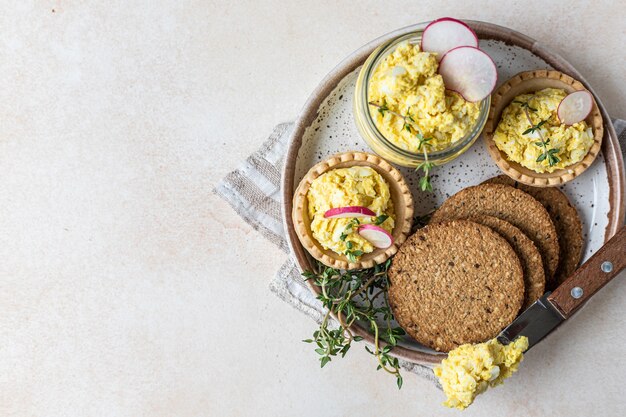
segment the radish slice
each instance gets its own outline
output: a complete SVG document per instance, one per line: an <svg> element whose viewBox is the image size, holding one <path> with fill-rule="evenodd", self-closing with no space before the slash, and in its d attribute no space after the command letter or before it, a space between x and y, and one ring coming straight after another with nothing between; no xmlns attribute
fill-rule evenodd
<svg viewBox="0 0 626 417"><path fill-rule="evenodd" d="M475 47L467 46L461 46L453 49L446 53L439 66L439 73L443 78L446 88L462 95L464 99L470 102L477 102L482 100L491 94L495 87L497 82L497 71L496 66L492 59L484 52Z"/></svg>
<svg viewBox="0 0 626 417"><path fill-rule="evenodd" d="M366 224L360 226L358 230L359 235L360 235L371 243L374 247L379 248L387 248L391 246L393 242L393 239L390 233L389 233L384 229L378 226L370 224Z"/></svg>
<svg viewBox="0 0 626 417"><path fill-rule="evenodd" d="M350 206L344 207L334 208L330 209L324 213L324 218L337 218L360 217L372 217L377 216L375 212L366 207L356 206Z"/></svg>
<svg viewBox="0 0 626 417"><path fill-rule="evenodd" d="M571 93L564 98L560 103L557 110L558 117L561 122L567 125L571 125L585 120L592 110L593 106L593 99L591 94L588 91L582 90Z"/></svg>
<svg viewBox="0 0 626 417"><path fill-rule="evenodd" d="M478 47L478 39L474 31L467 25L463 22L449 17L445 17L432 21L424 30L422 35L421 46L422 51L437 53L437 60L440 61L447 52L459 46L469 46Z"/></svg>

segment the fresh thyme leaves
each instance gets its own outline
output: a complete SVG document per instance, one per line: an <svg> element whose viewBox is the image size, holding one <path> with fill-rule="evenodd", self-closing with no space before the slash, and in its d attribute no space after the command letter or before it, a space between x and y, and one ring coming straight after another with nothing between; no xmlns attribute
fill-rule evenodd
<svg viewBox="0 0 626 417"><path fill-rule="evenodd" d="M407 114L404 117L404 121L405 121L404 125L404 129L410 133L412 132L412 128L410 123L409 122L415 123L415 122L411 113L410 112L410 106L407 110Z"/></svg>
<svg viewBox="0 0 626 417"><path fill-rule="evenodd" d="M405 121L405 124L407 122L407 118L399 113L396 112L389 109L385 101L382 105L374 102L367 103L377 108L379 113L384 116L385 112L389 112L389 113L401 118ZM412 122L412 117L411 120Z"/></svg>
<svg viewBox="0 0 626 417"><path fill-rule="evenodd" d="M403 382L398 359L391 356L391 352L405 333L401 328L392 326L393 317L387 296L387 291L389 283L387 274L391 261L389 260L370 269L354 271L341 271L318 264L317 269L321 272L304 271L303 276L322 291L317 297L328 310L324 317L320 326L313 334L313 338L304 340L307 343L316 343L315 352L320 355L321 368L337 356L344 357L350 348L353 341L362 341L361 337L354 335L350 327L357 321L365 322L372 331L374 338L374 347L370 348L366 346L366 350L377 358L378 367L395 376L398 388L402 387ZM338 328L330 319L332 313L338 319Z"/></svg>
<svg viewBox="0 0 626 417"><path fill-rule="evenodd" d="M353 218L347 225L344 230L340 236L341 241L345 241L349 233L350 233L356 228L357 228L360 223L360 222L357 218Z"/></svg>
<svg viewBox="0 0 626 417"><path fill-rule="evenodd" d="M430 147L430 143L429 142L433 139L431 138L426 138L420 133L419 132L416 136L416 137L418 141L418 150L419 150L423 147Z"/></svg>
<svg viewBox="0 0 626 417"><path fill-rule="evenodd" d="M384 116L386 111L389 111L389 109L386 103L384 101L382 105L376 105L377 108L378 106L378 112L382 115L380 116ZM373 103L368 103L371 104L373 105Z"/></svg>
<svg viewBox="0 0 626 417"><path fill-rule="evenodd" d="M431 147L429 142L433 138L425 138L421 132L418 132L416 136L418 143L418 150L422 149L425 160L417 166L416 171L422 170L424 174L419 181L420 188L422 191L426 191L433 192L432 184L430 178L430 172L435 165L428 160L428 153L427 148Z"/></svg>
<svg viewBox="0 0 626 417"><path fill-rule="evenodd" d="M378 108L379 112L384 116L384 112L388 112L400 118L404 121L403 129L410 133L416 132L416 137L418 141L418 150L422 150L425 161L418 165L415 171L423 170L424 176L420 178L419 182L421 191L433 192L430 175L430 172L434 166L434 164L428 161L428 148L432 145L428 142L433 138L426 138L416 123L410 111L410 106L407 110L406 116L389 109L386 103L380 104L373 102L367 103ZM381 110L385 110L382 113Z"/></svg>
<svg viewBox="0 0 626 417"><path fill-rule="evenodd" d="M349 232L350 233L354 230L359 226L360 222L357 218L353 218L348 224L340 236L341 240L346 242L346 246L347 250L343 253L349 258L350 262L356 262L358 257L365 253L361 250L353 250L353 243L350 241L346 241Z"/></svg>
<svg viewBox="0 0 626 417"><path fill-rule="evenodd" d="M349 261L354 263L357 262L357 258L361 256L364 252L361 250L346 250L346 252L345 253L349 260Z"/></svg>
<svg viewBox="0 0 626 417"><path fill-rule="evenodd" d="M540 132L540 128L548 121L546 120L544 120L535 125L533 125L522 133L524 135L530 134L534 132Z"/></svg>
<svg viewBox="0 0 626 417"><path fill-rule="evenodd" d="M543 148L543 153L537 158L536 162L540 162L547 159L549 166L553 166L561 160L555 155L558 153L559 149L555 148L550 149L546 149L550 142L549 138L545 141L540 141L533 143L537 146Z"/></svg>
<svg viewBox="0 0 626 417"><path fill-rule="evenodd" d="M534 125L529 111L537 112L537 109L532 108L528 103L515 100L513 103L517 103L522 108L531 127L525 130L522 134L525 135L537 132L541 140L533 143L536 146L542 148L542 153L536 160L536 162L540 162L547 160L550 167L556 165L560 160L557 156L559 149L557 148L548 149L548 145L550 144L550 138L545 138L540 128L549 120L544 120Z"/></svg>
<svg viewBox="0 0 626 417"><path fill-rule="evenodd" d="M384 214L379 216L378 216L374 218L374 222L372 222L376 225L381 225L389 216Z"/></svg>

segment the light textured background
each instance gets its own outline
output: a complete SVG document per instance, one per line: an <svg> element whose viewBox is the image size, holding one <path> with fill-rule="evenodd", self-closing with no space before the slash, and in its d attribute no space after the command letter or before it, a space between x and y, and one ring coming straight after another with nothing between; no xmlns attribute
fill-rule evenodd
<svg viewBox="0 0 626 417"><path fill-rule="evenodd" d="M269 293L266 283L285 256L244 224L209 190L222 176L256 148L276 123L292 120L320 79L350 52L379 35L405 25L445 15L491 21L531 34L569 59L589 79L613 116L626 117L623 1L478 1L448 2L433 0L396 2L274 1L22 1L1 1L0 30L0 416L234 416L457 415L439 405L444 395L427 382L407 374L403 390L398 392L392 379L374 371L374 361L359 347L321 371L310 346L299 342L313 331L314 324ZM504 386L488 393L463 415L538 416L618 415L624 408L626 321L624 317L626 290L622 277L602 291L590 305L547 342L532 350L519 373Z"/></svg>

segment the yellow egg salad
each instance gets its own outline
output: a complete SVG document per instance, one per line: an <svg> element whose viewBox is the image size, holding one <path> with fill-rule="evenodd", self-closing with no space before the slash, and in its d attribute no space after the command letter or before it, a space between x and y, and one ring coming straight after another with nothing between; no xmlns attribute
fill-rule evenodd
<svg viewBox="0 0 626 417"><path fill-rule="evenodd" d="M462 410L471 405L477 395L485 391L489 386L493 387L500 384L514 373L523 359L523 354L528 348L528 339L523 336L505 346L494 339L484 343L474 344L464 344L448 353L448 358L443 360L441 365L434 367L434 373L439 379L447 399L444 403L445 406Z"/></svg>
<svg viewBox="0 0 626 417"><path fill-rule="evenodd" d="M494 141L497 147L506 154L509 160L516 162L525 167L539 173L550 172L565 168L582 160L588 152L594 141L593 132L590 126L584 121L568 126L559 121L557 111L559 104L567 94L563 89L547 88L532 94L524 94L518 96L504 109L499 123L494 134ZM531 129L537 125L539 129Z"/></svg>
<svg viewBox="0 0 626 417"><path fill-rule="evenodd" d="M355 259L363 254L372 252L374 248L371 243L359 235L357 231L359 224L375 224L391 233L394 226L394 211L389 186L382 176L371 167L355 166L355 167L335 169L325 173L312 181L307 195L308 203L308 213L311 220L311 230L313 236L325 249L329 249L339 254L346 254L350 258ZM350 207L359 206L368 208L374 212L377 216L357 218L325 218L324 213L332 208Z"/></svg>
<svg viewBox="0 0 626 417"><path fill-rule="evenodd" d="M405 150L420 154L423 150L416 135L420 134L424 138L432 138L428 142L428 151L443 150L464 137L474 126L479 115L479 103L466 102L459 94L446 90L442 76L437 73L438 65L435 53L420 52L420 46L411 44L407 41L399 44L397 48L382 61L375 70L368 85L368 100L370 104L370 113L378 130L393 144Z"/></svg>

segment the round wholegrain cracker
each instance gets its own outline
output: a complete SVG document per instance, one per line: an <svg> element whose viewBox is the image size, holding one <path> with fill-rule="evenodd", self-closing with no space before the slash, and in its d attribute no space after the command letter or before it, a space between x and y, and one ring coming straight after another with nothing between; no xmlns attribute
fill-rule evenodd
<svg viewBox="0 0 626 417"><path fill-rule="evenodd" d="M584 244L581 220L576 209L562 191L554 187L534 187L519 183L504 174L485 181L485 183L496 183L509 185L519 189L531 195L545 207L556 228L560 247L559 262L554 278L548 285L548 289L553 289L570 276L578 267L581 261L583 244Z"/></svg>
<svg viewBox="0 0 626 417"><path fill-rule="evenodd" d="M559 245L555 227L548 213L541 203L528 194L511 186L500 184L481 184L476 186L465 188L449 198L436 210L431 218L431 222L441 222L449 220L464 219L479 215L487 215L497 217L510 223L518 228L535 243L542 256L547 282L553 277L557 267L559 258Z"/></svg>
<svg viewBox="0 0 626 417"><path fill-rule="evenodd" d="M489 227L507 240L517 255L520 260L523 272L525 291L522 309L525 309L542 296L545 290L545 276L542 259L538 249L535 245L520 229L505 221L492 216L477 216L470 218L470 220Z"/></svg>
<svg viewBox="0 0 626 417"><path fill-rule="evenodd" d="M515 318L522 304L524 293L523 273L519 259L507 241L488 227L469 221L462 220L436 224L431 224L417 231L401 247L393 260L389 272L390 284L388 294L391 307L397 321L411 337L424 345L440 351L448 351L464 343L477 343L493 338Z"/></svg>

